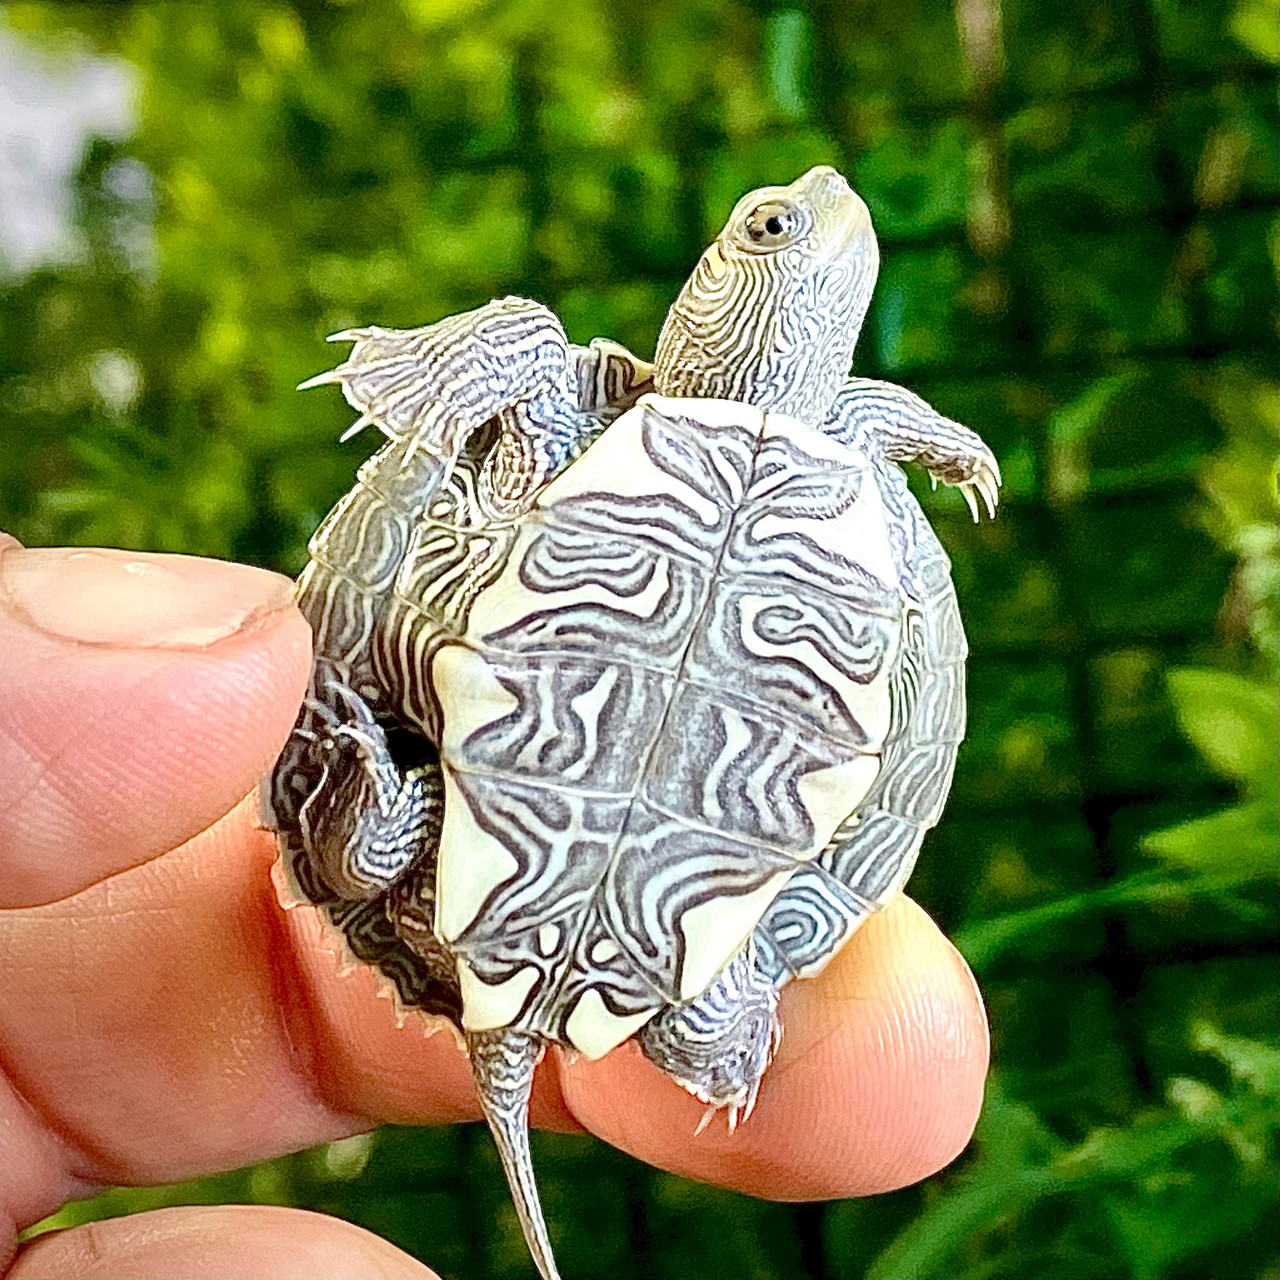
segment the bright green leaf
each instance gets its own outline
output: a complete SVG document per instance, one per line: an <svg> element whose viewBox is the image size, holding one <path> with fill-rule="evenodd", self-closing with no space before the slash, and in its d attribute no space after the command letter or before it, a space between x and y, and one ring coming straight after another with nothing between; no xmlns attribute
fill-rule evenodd
<svg viewBox="0 0 1280 1280"><path fill-rule="evenodd" d="M1188 870L1216 873L1236 873L1247 878L1274 874L1276 867L1277 810L1274 802L1258 801L1228 809L1149 834L1143 842L1144 849Z"/></svg>
<svg viewBox="0 0 1280 1280"><path fill-rule="evenodd" d="M1257 56L1273 63L1280 60L1280 7L1275 0L1243 0L1235 8L1230 24L1231 34L1242 44Z"/></svg>
<svg viewBox="0 0 1280 1280"><path fill-rule="evenodd" d="M1214 767L1255 793L1274 794L1277 788L1277 757L1280 750L1280 731L1275 690L1228 672L1198 668L1182 668L1171 671L1167 679L1180 727Z"/></svg>

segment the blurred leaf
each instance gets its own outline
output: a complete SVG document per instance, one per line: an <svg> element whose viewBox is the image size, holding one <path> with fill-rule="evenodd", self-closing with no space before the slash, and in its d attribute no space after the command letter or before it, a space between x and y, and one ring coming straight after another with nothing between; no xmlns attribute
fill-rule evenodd
<svg viewBox="0 0 1280 1280"><path fill-rule="evenodd" d="M1243 788L1245 800L1233 808L1149 834L1143 842L1146 850L1188 869L1256 876L1274 874L1277 860L1276 836L1280 825L1280 781L1277 776L1280 742L1274 689L1227 672L1198 668L1181 668L1168 673L1170 689L1180 727L1216 769L1237 781Z"/></svg>
<svg viewBox="0 0 1280 1280"><path fill-rule="evenodd" d="M1274 63L1280 60L1280 5L1274 0L1239 0L1234 9L1230 24L1231 34L1258 57Z"/></svg>
<svg viewBox="0 0 1280 1280"><path fill-rule="evenodd" d="M1144 849L1188 870L1234 874L1245 879L1276 874L1276 838L1280 815L1274 802L1259 801L1242 805L1149 834L1143 840Z"/></svg>
<svg viewBox="0 0 1280 1280"><path fill-rule="evenodd" d="M1055 1233L1069 1239L1078 1214L1101 1205L1129 1263L1124 1275L1157 1279L1169 1273L1176 1263L1259 1223L1273 1197L1271 1164L1275 1153L1276 1046L1225 1035L1203 1023L1196 1030L1198 1048L1215 1056L1231 1071L1230 1087L1225 1094L1194 1078L1171 1081L1169 1106L1148 1108L1127 1126L1098 1127L1072 1147L1050 1132L1026 1105L1007 1096L1001 1081L993 1079L974 1141L975 1157L954 1180L948 1193L934 1201L869 1267L866 1280L914 1280L925 1277L965 1278L1018 1272L992 1270L971 1243L1033 1212L1038 1202L1080 1196L1075 1212L1062 1207L1053 1219ZM1192 1171L1208 1172L1222 1150L1244 1152L1246 1169L1229 1191ZM1103 1188L1117 1188L1119 1194L1103 1195ZM1062 1253L1061 1238L1050 1247Z"/></svg>
<svg viewBox="0 0 1280 1280"><path fill-rule="evenodd" d="M1202 1020L1193 1027L1193 1043L1198 1050L1213 1054L1226 1066L1235 1080L1246 1085L1262 1099L1276 1100L1280 1095L1280 1061L1273 1046L1237 1036L1228 1035L1210 1023Z"/></svg>
<svg viewBox="0 0 1280 1280"><path fill-rule="evenodd" d="M1199 668L1182 668L1170 671L1167 678L1180 727L1215 767L1256 794L1274 794L1277 789L1277 763L1280 758L1280 731L1275 691L1229 672Z"/></svg>
<svg viewBox="0 0 1280 1280"><path fill-rule="evenodd" d="M1193 850L1186 855L1187 868L1204 873L1191 877L1174 877L1164 872L1139 872L1115 882L1026 909L971 922L952 935L956 946L974 970L981 974L1023 942L1056 924L1078 924L1083 920L1118 911L1158 908L1199 899L1211 900L1240 917L1262 924L1270 917L1260 906L1236 895L1235 891L1259 875L1274 871L1274 858L1261 862L1252 846L1245 853L1235 850L1208 866L1210 858L1199 859ZM1199 821L1208 822L1239 813L1237 809ZM1245 831L1249 837L1258 833L1251 820Z"/></svg>
<svg viewBox="0 0 1280 1280"><path fill-rule="evenodd" d="M807 15L795 9L784 9L771 15L766 25L763 40L766 73L771 97L779 113L784 119L793 120L802 118L808 113L807 86L809 65L812 55L812 27Z"/></svg>

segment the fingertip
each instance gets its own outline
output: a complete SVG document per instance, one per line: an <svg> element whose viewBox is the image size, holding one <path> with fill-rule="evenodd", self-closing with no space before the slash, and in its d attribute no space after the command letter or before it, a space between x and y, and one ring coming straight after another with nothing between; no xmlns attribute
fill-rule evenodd
<svg viewBox="0 0 1280 1280"><path fill-rule="evenodd" d="M775 1065L777 1104L765 1123L774 1125L778 1140L800 1152L820 1152L819 1162L799 1164L794 1173L800 1197L868 1194L907 1186L935 1173L956 1158L969 1142L981 1108L989 1057L989 1030L978 986L962 957L918 904L904 896L870 919L816 982L795 984L786 1011L792 1043Z"/></svg>
<svg viewBox="0 0 1280 1280"><path fill-rule="evenodd" d="M293 599L293 584L280 574L247 565L202 557L136 552L107 548L26 548L0 545L0 604L17 622L54 641L72 644L142 649L173 648L201 650L234 634L250 630L259 618L284 610Z"/></svg>
<svg viewBox="0 0 1280 1280"><path fill-rule="evenodd" d="M154 1280L177 1275L192 1280L222 1280L226 1277L244 1277L248 1280L340 1280L354 1275L379 1280L432 1280L436 1273L384 1239L343 1220L295 1208L226 1205L168 1208L84 1225L37 1238L21 1251L8 1275L10 1280L58 1277L62 1280Z"/></svg>
<svg viewBox="0 0 1280 1280"><path fill-rule="evenodd" d="M11 544L0 549L0 773L8 783L8 803L0 807L0 849L5 857L1 906L24 906L53 901L183 843L230 810L269 767L293 724L309 670L310 628L293 603L287 579L247 567L188 557L141 557L132 553L28 551Z"/></svg>

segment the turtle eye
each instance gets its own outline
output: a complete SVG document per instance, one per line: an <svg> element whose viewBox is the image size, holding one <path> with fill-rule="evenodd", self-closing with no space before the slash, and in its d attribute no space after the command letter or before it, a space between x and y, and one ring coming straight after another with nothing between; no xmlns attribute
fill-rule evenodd
<svg viewBox="0 0 1280 1280"><path fill-rule="evenodd" d="M798 207L785 200L771 200L758 205L747 214L742 225L742 236L748 247L766 251L786 246L799 239L807 228L807 220Z"/></svg>

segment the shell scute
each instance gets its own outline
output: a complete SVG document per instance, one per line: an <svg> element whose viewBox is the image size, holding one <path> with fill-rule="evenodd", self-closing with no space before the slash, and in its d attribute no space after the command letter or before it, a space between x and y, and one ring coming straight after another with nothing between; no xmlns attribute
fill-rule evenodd
<svg viewBox="0 0 1280 1280"><path fill-rule="evenodd" d="M643 405L623 416L570 468L547 487L538 499L537 510L555 509L557 522L602 538L619 539L683 558L710 570L718 558L732 509L718 484L713 482L714 467L689 476L673 472L673 461L663 449L670 441L655 439L653 431L645 428L657 418L651 406ZM687 432L672 433L686 453L690 445Z"/></svg>
<svg viewBox="0 0 1280 1280"><path fill-rule="evenodd" d="M690 939L683 925L689 911L711 901L778 893L783 879L796 870L797 861L783 852L709 829L697 828L638 799L629 809L626 825L602 885L601 908L606 926L639 971L667 1001L678 1001L698 992L686 989ZM705 945L722 951L717 968L722 967L744 940L769 903L753 899L754 918L741 920L735 937L707 937Z"/></svg>
<svg viewBox="0 0 1280 1280"><path fill-rule="evenodd" d="M564 526L559 506L535 518L522 530L500 579L478 606L470 631L490 652L551 655L607 653L618 660L671 671L677 669L686 644L690 619L699 609L708 589L709 569L640 541L631 531L604 540L600 532Z"/></svg>
<svg viewBox="0 0 1280 1280"><path fill-rule="evenodd" d="M825 824L817 821L803 785L805 778L866 757L846 745L800 731L757 697L747 697L723 686L685 683L675 692L670 712L654 744L644 783L644 797L657 807L689 823L765 845L798 858L813 856L826 844L836 824L846 816L854 801L845 802L839 813Z"/></svg>
<svg viewBox="0 0 1280 1280"><path fill-rule="evenodd" d="M932 607L923 612L926 648L935 663L940 664L962 663L967 655L968 649L955 593L948 582L948 589L938 594L931 603Z"/></svg>
<svg viewBox="0 0 1280 1280"><path fill-rule="evenodd" d="M798 871L787 884L786 891L773 901L756 930L755 937L760 964L777 985L816 973L864 918L875 910L874 903L862 899L820 866L809 866Z"/></svg>
<svg viewBox="0 0 1280 1280"><path fill-rule="evenodd" d="M360 584L338 574L316 561L310 561L300 578L296 594L299 608L323 627L326 640L326 657L331 661L347 665L366 660L376 623L376 599Z"/></svg>
<svg viewBox="0 0 1280 1280"><path fill-rule="evenodd" d="M956 746L963 740L966 718L966 702L963 666L956 661L931 671L930 678L921 682L908 732L910 742L921 746L936 743L947 743Z"/></svg>
<svg viewBox="0 0 1280 1280"><path fill-rule="evenodd" d="M818 865L853 894L878 907L883 905L908 877L924 834L923 828L895 813L876 810L862 816L849 839L831 847L818 860Z"/></svg>
<svg viewBox="0 0 1280 1280"><path fill-rule="evenodd" d="M440 933L464 954L505 936L530 932L593 895L606 871L628 811L627 797L593 794L529 783L519 779L450 771L446 774L447 800L439 866L437 924Z"/></svg>
<svg viewBox="0 0 1280 1280"><path fill-rule="evenodd" d="M518 659L505 656L496 674L498 682L516 703L506 715L475 728L457 746L453 759L468 769L616 794L630 794L636 789L645 758L634 749L635 738L654 735L671 700L674 677L622 661L613 662L573 654L549 664L539 656Z"/></svg>
<svg viewBox="0 0 1280 1280"><path fill-rule="evenodd" d="M691 642L685 668L686 676L712 689L731 689L757 700L770 718L791 723L794 737L817 734L856 750L878 750L887 728L887 691L883 680L900 650L901 600L893 616L861 610L856 602L788 584L769 585L758 577L745 575L717 583L706 619Z"/></svg>

